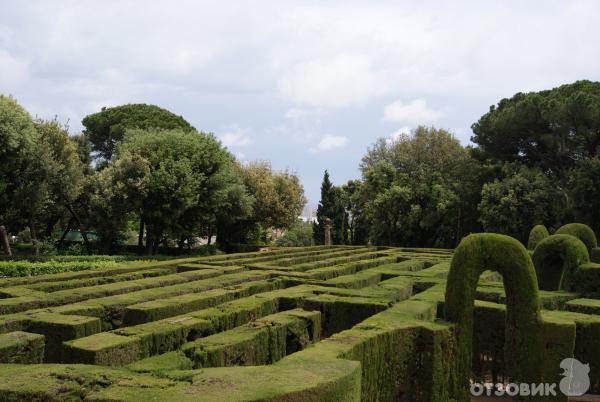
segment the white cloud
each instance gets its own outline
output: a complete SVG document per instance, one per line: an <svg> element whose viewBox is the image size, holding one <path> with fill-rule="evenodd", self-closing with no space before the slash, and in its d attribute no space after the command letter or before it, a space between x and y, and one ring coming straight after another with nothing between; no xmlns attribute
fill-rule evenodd
<svg viewBox="0 0 600 402"><path fill-rule="evenodd" d="M292 120L304 118L310 114L310 111L300 108L290 108L292 109L288 109L283 116L287 119L291 119Z"/></svg>
<svg viewBox="0 0 600 402"><path fill-rule="evenodd" d="M243 147L251 144L255 141L248 135L248 130L240 127L236 125L232 125L223 132L217 135L220 140L224 146L229 147Z"/></svg>
<svg viewBox="0 0 600 402"><path fill-rule="evenodd" d="M2 90L13 89L11 88L20 89L19 85L25 83L28 75L28 65L24 61L14 57L6 51L0 48L0 67L2 72L0 75L0 87ZM15 94L18 98L18 94Z"/></svg>
<svg viewBox="0 0 600 402"><path fill-rule="evenodd" d="M349 139L345 136L325 135L319 142L316 146L311 149L313 152L324 151L328 151L337 148L343 147L347 144Z"/></svg>
<svg viewBox="0 0 600 402"><path fill-rule="evenodd" d="M349 105L362 103L385 92L385 87L378 76L373 70L370 58L365 55L350 55L346 54L331 58L317 59L299 63L293 66L283 75L278 84L280 93L284 98L297 103L320 107L341 107Z"/></svg>
<svg viewBox="0 0 600 402"><path fill-rule="evenodd" d="M209 0L180 0L176 8L167 0L130 0L110 3L57 0L0 2L0 92L12 94L33 115L70 121L72 133L82 128L80 119L104 106L138 102L156 104L183 116L197 129L215 132L236 151L253 141L252 156L297 169L303 179L327 167L341 175L340 181L356 176L360 157L375 138L398 127L432 123L444 127L466 127L456 135L468 144L470 126L496 102L519 91L543 90L580 79L599 80L600 1L589 0L540 2L506 1L422 2L295 2L287 0L267 0L256 2L217 2ZM325 133L342 133L350 139L342 150L323 161L307 163L304 155L319 144ZM414 100L427 100L424 110L434 109L432 113L403 113L405 121L380 121L385 104L400 99L404 108ZM320 178L304 184L309 198L318 198ZM253 130L241 133L223 126L233 121L242 122ZM110 29L102 29L102 21L110 21ZM575 25L555 21L578 21Z"/></svg>
<svg viewBox="0 0 600 402"><path fill-rule="evenodd" d="M441 113L440 112L428 107L425 99L414 99L408 103L404 103L399 100L385 106L384 111L384 119L389 121L404 122L419 124L433 123L441 117Z"/></svg>

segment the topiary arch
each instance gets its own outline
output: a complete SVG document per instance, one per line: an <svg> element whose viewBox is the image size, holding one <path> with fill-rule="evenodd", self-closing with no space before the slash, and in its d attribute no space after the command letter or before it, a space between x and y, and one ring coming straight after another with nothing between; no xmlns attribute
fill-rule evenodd
<svg viewBox="0 0 600 402"><path fill-rule="evenodd" d="M565 234L557 234L546 238L538 244L532 256L533 261L539 282L539 288L543 290L555 291L560 290L573 291L575 284L575 274L579 266L590 261L588 250L583 242L577 238L573 236Z"/></svg>
<svg viewBox="0 0 600 402"><path fill-rule="evenodd" d="M506 296L507 313L505 327L505 352L506 370L512 381L530 383L539 382L540 374L543 364L544 345L541 337L537 336L540 323L540 310L538 284L533 264L525 247L514 238L499 234L484 233L470 235L464 238L455 251L448 277L445 298L445 317L449 321L457 324L456 332L458 356L454 363L455 382L450 388L454 398L460 401L469 401L469 388L468 383L471 372L472 359L473 313L476 290L480 274L485 270L493 270L502 274Z"/></svg>
<svg viewBox="0 0 600 402"><path fill-rule="evenodd" d="M585 244L587 248L589 253L592 253L592 250L597 247L597 239L595 234L593 230L587 225L580 223L570 223L562 226L554 233L557 234L566 234L574 236L581 240Z"/></svg>
<svg viewBox="0 0 600 402"><path fill-rule="evenodd" d="M547 229L544 225L535 225L530 232L528 242L527 248L530 250L534 250L539 243L550 235Z"/></svg>

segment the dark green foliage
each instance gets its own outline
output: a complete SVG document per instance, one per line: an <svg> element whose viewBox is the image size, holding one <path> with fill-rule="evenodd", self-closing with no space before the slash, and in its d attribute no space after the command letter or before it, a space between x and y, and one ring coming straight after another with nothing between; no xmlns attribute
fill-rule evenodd
<svg viewBox="0 0 600 402"><path fill-rule="evenodd" d="M321 186L321 198L316 212L317 222L313 223L313 237L316 244L324 244L324 223L326 218L331 219L331 236L332 244L336 245L348 243L348 214L345 208L345 194L342 188L334 186L330 180L328 171L326 169Z"/></svg>
<svg viewBox="0 0 600 402"><path fill-rule="evenodd" d="M594 247L596 248L592 249L590 256L591 261L595 263L600 263L600 247Z"/></svg>
<svg viewBox="0 0 600 402"><path fill-rule="evenodd" d="M277 239L274 243L276 246L285 247L311 246L314 242L313 238L312 225L307 222L299 221L293 226L286 230L282 236Z"/></svg>
<svg viewBox="0 0 600 402"><path fill-rule="evenodd" d="M44 336L38 334L16 331L0 335L0 363L39 364L43 362L44 354Z"/></svg>
<svg viewBox="0 0 600 402"><path fill-rule="evenodd" d="M565 234L556 234L546 238L539 243L535 249L532 256L536 271L540 289L545 290L562 290L571 291L576 289L576 279L578 267L582 264L589 262L589 255L584 243L577 238L573 236Z"/></svg>
<svg viewBox="0 0 600 402"><path fill-rule="evenodd" d="M571 223L564 225L557 230L554 234L566 234L574 236L581 240L587 248L589 253L592 253L593 249L597 247L597 239L595 234L593 230L588 226L584 224L580 223Z"/></svg>
<svg viewBox="0 0 600 402"><path fill-rule="evenodd" d="M567 197L551 181L546 175L536 169L522 168L514 170L510 167L505 170L505 178L484 185L481 192L482 198L478 207L479 213L479 218L486 232L495 232L509 235L525 243L529 232L534 224L541 223L549 227L556 225L564 214Z"/></svg>
<svg viewBox="0 0 600 402"><path fill-rule="evenodd" d="M517 161L525 165L539 167L544 171L565 172L575 161L596 156L600 149L600 138L597 134L600 127L600 82L578 81L549 90L527 93L518 93L511 98L502 100L496 105L490 106L490 111L479 119L472 127L475 134L472 139L488 157L504 161Z"/></svg>
<svg viewBox="0 0 600 402"><path fill-rule="evenodd" d="M342 188L346 204L345 208L348 216L348 244L357 245L364 245L368 243L369 227L364 213L363 196L362 182L359 180L349 180Z"/></svg>
<svg viewBox="0 0 600 402"><path fill-rule="evenodd" d="M194 129L183 117L178 116L167 110L154 105L142 104L129 104L113 107L103 108L100 112L86 116L81 122L85 128L85 133L92 145L92 150L104 159L111 160L116 147L123 139L126 131L130 129L182 129L186 131L190 131Z"/></svg>
<svg viewBox="0 0 600 402"><path fill-rule="evenodd" d="M574 169L570 173L568 180L568 188L570 189L572 206L575 220L587 223L595 232L600 233L600 208L598 208L598 201L600 198L600 156L595 157L578 161Z"/></svg>
<svg viewBox="0 0 600 402"><path fill-rule="evenodd" d="M539 310L540 305L550 309L568 309L593 314L598 307L596 299L584 299L572 292L538 292L528 253L516 240L501 235L483 234L466 237L451 265L451 250L377 247L309 247L176 260L144 265L0 280L0 307L23 312L0 315L0 334L22 331L43 333L48 347L45 362L60 361L68 364L0 367L0 399L65 401L70 399L135 401L153 399L168 402L228 400L342 401L467 402L468 389L457 367L465 367L477 379L488 379L491 372L509 381L560 381L559 362L569 356L590 363L592 390L600 385L599 317L573 312ZM464 322L440 321L449 304L465 318L470 304L473 341L469 363L463 362ZM594 270L595 264L582 264L577 273ZM466 300L463 295L485 298L495 303ZM490 270L502 272L506 291L494 274ZM128 366L120 371L98 365ZM318 341L322 319L325 338ZM51 303L52 307L34 308Z"/></svg>
<svg viewBox="0 0 600 402"><path fill-rule="evenodd" d="M101 261L74 261L66 262L52 261L40 262L18 261L0 261L0 275L4 277L20 277L49 274L64 272L87 270L113 267L118 264L114 261Z"/></svg>
<svg viewBox="0 0 600 402"><path fill-rule="evenodd" d="M503 275L505 289L507 296L507 315L505 333L505 354L506 370L513 381L530 383L539 382L541 369L543 365L543 344L540 338L532 335L538 333L540 322L539 312L540 308L537 279L532 261L525 247L515 239L500 234L474 234L464 238L455 251L447 281L445 300L445 317L449 321L457 324L457 358L455 364L457 383L453 385L453 396L461 400L467 400L468 381L471 370L473 346L473 316L475 295L479 277L485 269L497 271Z"/></svg>
<svg viewBox="0 0 600 402"><path fill-rule="evenodd" d="M320 312L308 312L296 309L267 316L240 327L207 337L202 338L182 346L182 351L193 361L196 368L241 365L251 366L256 365L273 364L287 355L298 351L319 340L320 328Z"/></svg>
<svg viewBox="0 0 600 402"><path fill-rule="evenodd" d="M574 283L577 291L586 296L600 298L600 264L596 263L581 264L576 272L576 277Z"/></svg>
<svg viewBox="0 0 600 402"><path fill-rule="evenodd" d="M0 95L0 191L1 201L5 206L7 201L4 197L17 186L16 179L21 172L33 148L37 138L37 134L31 117L28 112L17 103L13 98ZM0 216L0 220L4 220L7 210L3 209L3 213Z"/></svg>
<svg viewBox="0 0 600 402"><path fill-rule="evenodd" d="M476 209L481 191L481 180L485 175L486 169L470 157L469 153L450 132L432 127L418 126L411 135L406 134L392 140L383 138L377 141L362 159L361 168L363 182L361 188L362 211L369 229L369 239L374 244L425 247L454 247L463 235L479 229Z"/></svg>
<svg viewBox="0 0 600 402"><path fill-rule="evenodd" d="M534 250L539 243L550 235L547 229L544 225L536 225L530 230L527 246L527 250Z"/></svg>

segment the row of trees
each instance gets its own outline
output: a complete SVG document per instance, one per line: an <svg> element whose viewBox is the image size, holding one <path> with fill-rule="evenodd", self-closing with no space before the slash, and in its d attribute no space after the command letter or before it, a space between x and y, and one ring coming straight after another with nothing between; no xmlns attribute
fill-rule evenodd
<svg viewBox="0 0 600 402"><path fill-rule="evenodd" d="M213 135L197 131L181 117L153 105L126 105L102 110L83 119L84 132L70 138L67 128L55 121L34 120L13 98L0 96L0 205L0 223L12 234L28 227L36 248L46 240L57 240L60 247L66 233L73 228L80 228L89 247L85 232L96 232L102 252L113 252L131 230L138 231L138 245L140 252L155 253L161 244L176 244L181 248L190 246L196 237L207 237L209 244L215 234L222 247L237 243L256 243L264 241L268 228L285 228L294 225L305 203L303 188L295 174L274 171L267 162L239 163ZM56 233L64 234L60 239L56 239Z"/></svg>
<svg viewBox="0 0 600 402"><path fill-rule="evenodd" d="M547 91L517 94L511 98L502 100L472 126L476 147L465 147L448 131L431 127L417 127L411 134L392 139L380 139L368 150L361 163L362 181L353 180L340 187L333 186L325 172L317 215L320 222L326 216L333 220L333 242L339 244L361 244L368 241L374 244L420 246L454 247L463 236L471 232L486 231L505 233L524 241L532 226L541 222L550 228L556 228L566 222L576 221L585 223L600 232L600 82L579 81ZM322 226L314 224L313 235L316 240L322 240Z"/></svg>

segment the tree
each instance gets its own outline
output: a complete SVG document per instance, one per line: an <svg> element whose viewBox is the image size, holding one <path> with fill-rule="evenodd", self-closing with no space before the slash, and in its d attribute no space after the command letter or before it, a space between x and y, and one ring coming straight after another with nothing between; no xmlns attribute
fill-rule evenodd
<svg viewBox="0 0 600 402"><path fill-rule="evenodd" d="M180 129L184 131L191 131L195 129L182 117L178 116L167 110L154 105L140 104L129 104L108 108L103 107L100 112L86 116L81 122L85 128L84 134L88 137L92 147L92 151L97 153L98 157L111 160L118 144L123 140L125 133L128 129Z"/></svg>
<svg viewBox="0 0 600 402"><path fill-rule="evenodd" d="M143 200L148 196L150 177L150 162L143 157L124 151L113 164L91 176L88 183L90 196L89 205L92 212L90 216L90 222L100 237L100 242L104 252L110 254L122 235L132 214L141 209Z"/></svg>
<svg viewBox="0 0 600 402"><path fill-rule="evenodd" d="M348 217L345 207L345 194L342 189L334 186L330 180L328 171L325 170L321 188L321 199L317 208L317 221L313 223L313 237L316 244L324 244L324 223L326 218L330 218L332 226L331 231L332 244L346 244L348 241L348 235L347 233L348 225L347 221Z"/></svg>
<svg viewBox="0 0 600 402"><path fill-rule="evenodd" d="M50 121L36 120L35 126L39 136L34 152L35 161L31 163L28 168L30 176L28 180L33 186L28 193L28 199L31 207L38 208L31 211L30 215L35 217L34 222L42 225L42 237L49 238L54 228L59 221L64 219L65 215L70 216L69 221L75 221L73 204L83 190L85 168L78 155L77 145L69 137L67 128L55 120ZM34 196L41 197L37 206L32 201ZM32 235L35 241L37 230L32 230ZM67 228L68 232L70 224Z"/></svg>
<svg viewBox="0 0 600 402"><path fill-rule="evenodd" d="M568 182L571 197L570 198L575 220L578 222L584 222L591 226L595 233L600 233L600 210L598 207L598 200L600 200L600 156L580 161L579 161L569 175Z"/></svg>
<svg viewBox="0 0 600 402"><path fill-rule="evenodd" d="M31 158L37 135L31 116L12 98L0 94L0 206L0 225L7 224L10 232L10 221L16 218L15 209L16 205L13 199L15 188L19 186L22 172ZM10 248L6 236L6 228L0 231L1 241L5 246L5 253L10 254Z"/></svg>
<svg viewBox="0 0 600 402"><path fill-rule="evenodd" d="M38 251L39 225L46 229L41 233L41 237L49 237L55 225L64 214L64 210L80 193L83 179L82 168L74 145L69 139L67 131L56 121L47 121L39 120L34 123L26 111L10 98L0 97L0 140L2 144L0 172L0 185L2 189L2 203L7 206L2 217L15 232L25 226L29 227L36 255Z"/></svg>
<svg viewBox="0 0 600 402"><path fill-rule="evenodd" d="M218 236L220 244L233 243L262 243L266 241L266 230L270 228L285 229L294 226L306 202L304 195L304 190L296 174L288 172L274 172L269 162L259 161L245 164L237 164L236 169L253 202L252 213L245 219L239 220L231 225L221 227Z"/></svg>
<svg viewBox="0 0 600 402"><path fill-rule="evenodd" d="M232 157L211 134L180 129L170 130L150 129L148 130L129 130L117 153L117 161L122 155L131 154L146 160L149 166L149 174L147 191L141 198L140 214L146 228L148 252L156 252L159 244L165 240L168 234L181 234L181 220L190 209L198 208L194 217L195 221L214 221L214 218L207 209L207 204L213 211L219 208L218 201L222 199L221 186L228 184L214 179L231 167Z"/></svg>
<svg viewBox="0 0 600 402"><path fill-rule="evenodd" d="M312 225L308 222L298 221L294 225L284 232L284 234L274 242L276 246L283 247L300 247L309 246L313 245L312 229Z"/></svg>
<svg viewBox="0 0 600 402"><path fill-rule="evenodd" d="M477 144L485 155L496 160L512 162L516 161L527 166L540 168L544 173L552 173L561 176L579 160L596 156L600 153L600 82L578 81L554 89L528 93L518 93L511 98L502 100L494 106L472 126L474 135L471 140Z"/></svg>
<svg viewBox="0 0 600 402"><path fill-rule="evenodd" d="M480 215L480 220L485 230L489 232L496 232L506 234L525 242L532 227L537 224L542 224L548 227L558 227L565 212L567 200L565 192L553 185L549 178L537 169L529 168L521 168L508 165L505 169L505 178L484 185L482 191L482 199L478 207Z"/></svg>
<svg viewBox="0 0 600 402"><path fill-rule="evenodd" d="M472 181L469 177L475 175L469 168L476 168L468 152L449 131L429 127L419 127L410 134L405 134L393 139L379 139L364 157L361 166L363 177L362 202L365 218L370 228L370 240L376 244L453 247L465 231L465 226L469 226L467 219L469 212L462 210L466 204L461 198L479 192L476 181ZM464 181L470 183L466 189L463 185Z"/></svg>
<svg viewBox="0 0 600 402"><path fill-rule="evenodd" d="M365 218L364 209L364 196L363 183L359 180L349 180L342 188L344 193L345 207L348 225L348 243L354 245L365 245L368 241L368 226Z"/></svg>

